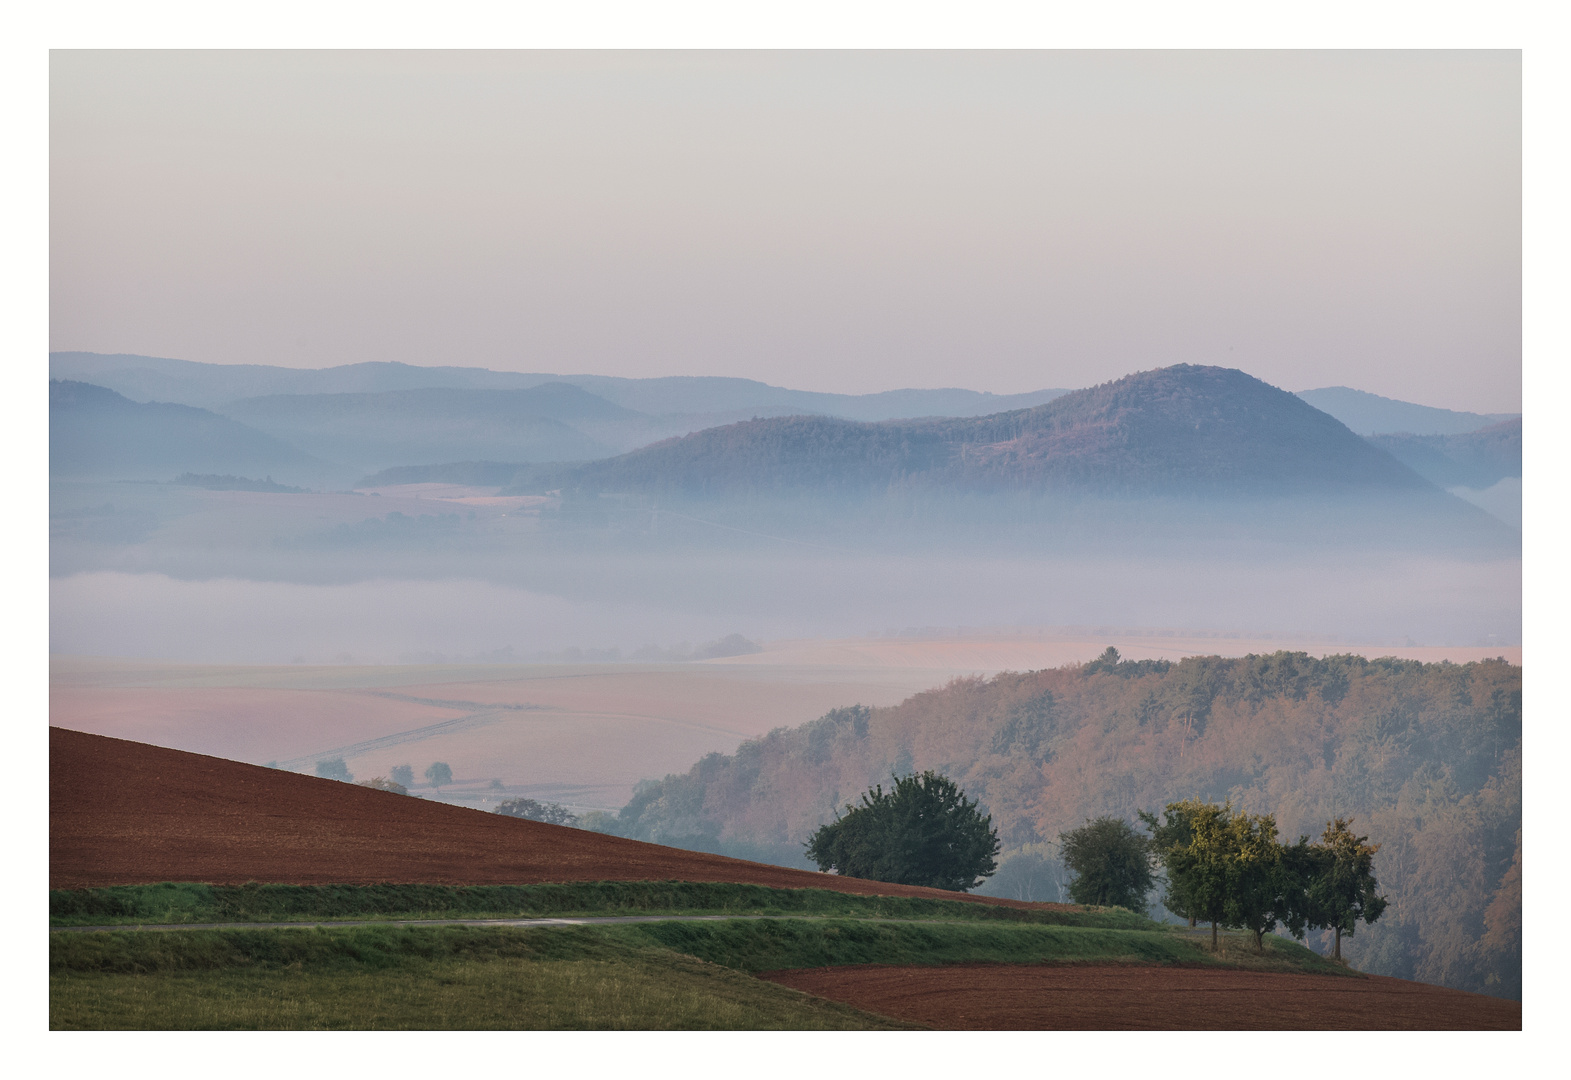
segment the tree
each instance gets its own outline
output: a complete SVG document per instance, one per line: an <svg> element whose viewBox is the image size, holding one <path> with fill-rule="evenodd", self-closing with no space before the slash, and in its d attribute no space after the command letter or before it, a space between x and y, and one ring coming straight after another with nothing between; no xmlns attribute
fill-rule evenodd
<svg viewBox="0 0 1571 1080"><path fill-rule="evenodd" d="M1155 883L1151 865L1152 854L1150 842L1122 819L1105 816L1088 822L1082 827L1059 835L1064 862L1077 876L1068 889L1071 899L1080 904L1123 907L1143 914L1146 910L1145 898Z"/></svg>
<svg viewBox="0 0 1571 1080"><path fill-rule="evenodd" d="M1000 844L990 816L980 815L975 800L969 801L953 781L931 770L920 774L894 778L894 788L886 793L880 785L863 794L860 806L845 805L845 813L817 830L805 845L808 855L823 870L881 881L962 891L973 888L994 872Z"/></svg>
<svg viewBox="0 0 1571 1080"><path fill-rule="evenodd" d="M1303 902L1294 860L1278 839L1274 815L1234 814L1230 801L1221 806L1193 800L1168 805L1164 811L1167 821L1158 828L1153 814L1141 815L1167 846L1159 853L1168 871L1171 900L1187 909L1190 918L1211 922L1213 952L1218 948L1218 926L1246 929L1253 933L1257 951L1264 952L1263 935L1279 922L1286 922L1296 935L1300 933ZM1187 828L1188 842L1182 838Z"/></svg>
<svg viewBox="0 0 1571 1080"><path fill-rule="evenodd" d="M425 770L424 776L434 789L451 783L453 778L451 770L446 762L435 762Z"/></svg>
<svg viewBox="0 0 1571 1080"><path fill-rule="evenodd" d="M1212 951L1218 949L1218 927L1227 916L1228 866L1231 847L1229 824L1232 814L1230 802L1222 806L1198 801L1168 804L1165 810L1171 820L1176 813L1187 823L1189 842L1169 848L1163 856L1171 886L1186 905L1189 918L1210 922L1212 931Z"/></svg>
<svg viewBox="0 0 1571 1080"><path fill-rule="evenodd" d="M316 776L340 781L349 782L354 779L348 769L345 759L341 757L332 759L316 761Z"/></svg>
<svg viewBox="0 0 1571 1080"><path fill-rule="evenodd" d="M407 788L414 784L414 774L411 765L404 764L391 767L390 776L392 781Z"/></svg>
<svg viewBox="0 0 1571 1080"><path fill-rule="evenodd" d="M1188 919L1191 929L1196 925L1197 918L1193 899L1185 893L1186 879L1174 871L1170 858L1173 853L1187 848L1192 840L1191 816L1195 807L1205 804L1190 801L1167 804L1163 812L1164 821L1159 822L1157 816L1151 812L1141 811L1137 814L1151 834L1149 842L1154 859L1165 869L1166 888L1162 897L1162 905L1175 914Z"/></svg>
<svg viewBox="0 0 1571 1080"><path fill-rule="evenodd" d="M1372 861L1380 845L1369 845L1367 836L1356 836L1350 829L1351 820L1338 817L1327 823L1320 843L1311 845L1302 840L1296 849L1294 861L1303 887L1301 921L1311 927L1335 930L1334 957L1341 960L1341 935L1353 936L1357 921L1376 922L1389 902L1376 892L1378 886L1372 870Z"/></svg>
<svg viewBox="0 0 1571 1080"><path fill-rule="evenodd" d="M1226 845L1226 895L1223 907L1223 925L1250 930L1254 934L1257 953L1264 953L1263 935L1280 921L1295 923L1302 906L1295 879L1287 862L1283 845L1279 842L1274 814L1251 815L1239 813L1228 820L1223 840Z"/></svg>
<svg viewBox="0 0 1571 1080"><path fill-rule="evenodd" d="M520 798L503 802L496 807L494 812L505 815L556 825L576 825L577 817L558 803L541 803L532 799Z"/></svg>

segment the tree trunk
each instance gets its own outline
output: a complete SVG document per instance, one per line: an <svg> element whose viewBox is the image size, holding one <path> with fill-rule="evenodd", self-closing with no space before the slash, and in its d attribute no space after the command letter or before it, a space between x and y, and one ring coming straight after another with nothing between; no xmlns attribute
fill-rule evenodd
<svg viewBox="0 0 1571 1080"><path fill-rule="evenodd" d="M1263 932L1258 929L1254 930L1257 953L1263 955Z"/></svg>
<svg viewBox="0 0 1571 1080"><path fill-rule="evenodd" d="M1189 928L1192 929L1196 928L1197 922L1197 918L1192 915L1188 917Z"/></svg>
<svg viewBox="0 0 1571 1080"><path fill-rule="evenodd" d="M1339 925L1335 929L1335 950L1334 955L1336 960L1341 961L1340 943L1341 935L1341 929Z"/></svg>
<svg viewBox="0 0 1571 1080"><path fill-rule="evenodd" d="M1214 920L1211 922L1212 934L1212 941L1211 950L1214 954L1218 949L1218 933L1217 924Z"/></svg>

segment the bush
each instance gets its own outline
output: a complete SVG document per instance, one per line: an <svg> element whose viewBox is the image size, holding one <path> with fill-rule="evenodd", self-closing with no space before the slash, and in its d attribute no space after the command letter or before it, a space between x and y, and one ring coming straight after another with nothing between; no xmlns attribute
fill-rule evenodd
<svg viewBox="0 0 1571 1080"><path fill-rule="evenodd" d="M361 786L377 790L387 791L402 795L408 795L407 788L401 784L381 776L359 782L357 786Z"/></svg>
<svg viewBox="0 0 1571 1080"><path fill-rule="evenodd" d="M543 803L527 798L519 798L501 803L494 809L495 813L556 825L576 825L578 818L558 803Z"/></svg>

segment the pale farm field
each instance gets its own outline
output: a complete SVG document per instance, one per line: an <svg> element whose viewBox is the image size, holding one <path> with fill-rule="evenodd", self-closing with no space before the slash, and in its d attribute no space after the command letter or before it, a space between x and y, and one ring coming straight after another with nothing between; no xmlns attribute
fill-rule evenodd
<svg viewBox="0 0 1571 1080"><path fill-rule="evenodd" d="M317 760L342 756L357 779L389 774L394 765L410 763L418 777L433 760L449 763L456 781L438 794L417 783L416 792L480 807L520 795L565 803L579 810L623 806L638 780L686 770L707 752L732 753L742 741L781 726L797 726L845 704L890 705L959 676L1045 668L1089 660L1113 643L1128 660L1299 649L1319 655L1342 652L1460 662L1498 655L1520 664L1521 648L1397 648L1190 635L1109 633L1105 635L1004 635L939 639L888 638L776 642L758 654L687 664L530 665L222 666L56 657L51 662L51 725L309 773Z"/></svg>

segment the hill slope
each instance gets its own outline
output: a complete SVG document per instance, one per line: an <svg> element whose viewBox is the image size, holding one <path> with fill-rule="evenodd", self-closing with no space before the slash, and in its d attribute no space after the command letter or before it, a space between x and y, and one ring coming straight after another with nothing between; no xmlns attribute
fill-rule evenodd
<svg viewBox="0 0 1571 1080"><path fill-rule="evenodd" d="M977 415L1038 404L1067 391L1052 388L1024 394L1003 395L960 389L903 389L860 395L799 391L742 378L683 376L640 379L607 376L509 372L458 366L419 366L393 362L366 362L321 369L299 369L265 365L224 365L135 355L59 352L50 354L51 377L93 381L138 400L158 399L210 407L244 398L285 394L364 393L435 388L460 389L526 389L552 382L568 383L633 411L672 418L682 432L759 415L820 414L867 420L939 415Z"/></svg>
<svg viewBox="0 0 1571 1080"><path fill-rule="evenodd" d="M231 761L52 727L50 731L50 888L71 888L178 881L237 884L253 881L304 884L510 884L606 880L687 880L835 890L866 895L910 896L997 903L938 890L871 882L697 853L489 813Z"/></svg>
<svg viewBox="0 0 1571 1080"><path fill-rule="evenodd" d="M540 481L606 491L664 491L706 496L817 490L1077 490L1101 493L1279 495L1313 492L1421 491L1430 486L1409 469L1355 435L1338 421L1291 395L1233 369L1176 365L1060 396L1041 406L982 417L863 423L819 417L762 419L699 432L608 460L541 474Z"/></svg>
<svg viewBox="0 0 1571 1080"><path fill-rule="evenodd" d="M50 381L50 475L123 479L166 479L178 473L300 476L315 474L323 464L281 440L235 420L196 407L174 404L133 402L109 389L72 381Z"/></svg>

